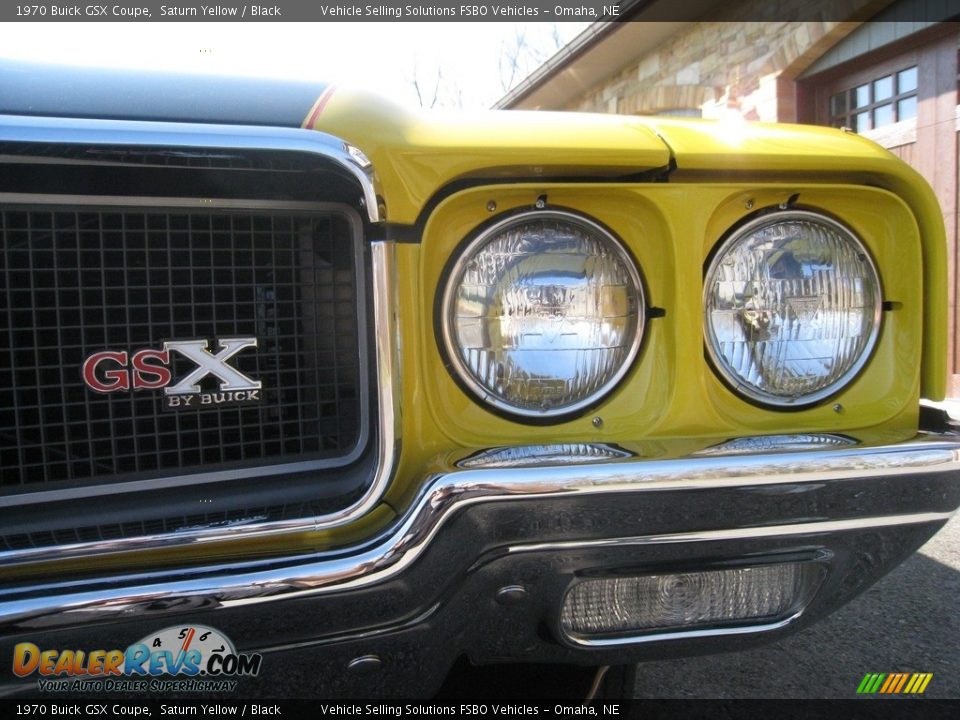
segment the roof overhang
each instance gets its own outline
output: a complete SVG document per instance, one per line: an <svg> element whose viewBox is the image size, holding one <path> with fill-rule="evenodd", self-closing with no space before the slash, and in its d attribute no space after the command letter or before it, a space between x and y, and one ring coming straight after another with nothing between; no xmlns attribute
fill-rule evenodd
<svg viewBox="0 0 960 720"><path fill-rule="evenodd" d="M681 3L658 0L620 3L621 11L618 21L601 20L591 25L498 101L494 107L500 109L564 109L576 98L618 72L635 59L652 50L686 27L709 16L710 11L725 4L716 0L686 0Z"/></svg>

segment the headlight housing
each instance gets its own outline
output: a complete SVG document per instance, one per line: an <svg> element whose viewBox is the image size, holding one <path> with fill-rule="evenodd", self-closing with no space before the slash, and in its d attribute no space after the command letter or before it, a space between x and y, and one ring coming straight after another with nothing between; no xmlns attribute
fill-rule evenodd
<svg viewBox="0 0 960 720"><path fill-rule="evenodd" d="M503 412L529 419L556 419L587 408L606 394L627 372L640 347L644 324L644 295L637 266L621 244L606 229L586 218L564 210L529 211L497 221L468 243L451 268L441 300L440 321L444 348L457 377L479 400Z"/></svg>
<svg viewBox="0 0 960 720"><path fill-rule="evenodd" d="M882 310L882 293L877 270L864 245L848 228L828 217L810 211L791 210L760 216L737 229L717 250L706 272L704 294L706 347L716 369L725 380L748 399L773 406L803 406L820 401L846 387L867 361L878 337Z"/></svg>

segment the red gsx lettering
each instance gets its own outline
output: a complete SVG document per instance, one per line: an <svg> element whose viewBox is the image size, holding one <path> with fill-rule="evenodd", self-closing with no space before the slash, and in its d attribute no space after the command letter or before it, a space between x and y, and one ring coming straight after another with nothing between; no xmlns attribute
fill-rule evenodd
<svg viewBox="0 0 960 720"><path fill-rule="evenodd" d="M169 351L165 350L144 349L137 352L130 359L132 372L127 370L128 356L127 351L104 351L93 354L85 360L82 371L84 380L91 389L101 393L109 393L132 388L136 390L161 388L167 385L172 377L170 370L165 366L169 363ZM104 362L115 363L118 367L102 370L102 381L97 373L98 367Z"/></svg>
<svg viewBox="0 0 960 720"><path fill-rule="evenodd" d="M139 351L133 355L131 362L133 369L133 389L152 389L164 387L171 381L172 377L170 370L165 366L169 364L169 350L158 350L147 349ZM151 364L146 362L151 359L159 360L159 364ZM155 380L147 380L144 376L153 376Z"/></svg>
<svg viewBox="0 0 960 720"><path fill-rule="evenodd" d="M128 360L128 355L126 351L103 351L92 355L85 360L82 369L84 380L89 387L98 392L105 393L129 389L129 374L125 368ZM105 370L103 374L107 381L102 381L97 377L96 370L98 365L106 361L110 361L119 365L121 369L113 369Z"/></svg>

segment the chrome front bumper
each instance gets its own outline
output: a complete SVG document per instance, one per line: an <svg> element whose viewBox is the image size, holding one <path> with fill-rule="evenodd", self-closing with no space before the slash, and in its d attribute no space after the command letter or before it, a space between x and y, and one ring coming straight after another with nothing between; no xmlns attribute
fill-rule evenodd
<svg viewBox="0 0 960 720"><path fill-rule="evenodd" d="M960 439L954 436L922 436L912 441L888 446L659 460L627 459L589 464L518 468L442 468L426 479L424 489L401 520L380 536L348 548L302 556L168 571L0 588L0 657L9 657L15 642L43 640L48 647L122 646L166 625L187 621L212 625L232 637L239 650L266 653L261 682L270 682L271 673L312 670L304 695L416 695L433 692L456 657L466 654L479 663L509 660L610 664L664 656L734 649L806 624L834 609L869 586L925 542L960 506ZM740 628L650 634L611 643L583 643L564 637L558 623L559 606L572 581L580 575L634 571L651 573L722 566L751 559L796 558L821 562L825 576L815 596L788 621ZM368 656L377 656L376 673L358 676L346 671Z"/></svg>

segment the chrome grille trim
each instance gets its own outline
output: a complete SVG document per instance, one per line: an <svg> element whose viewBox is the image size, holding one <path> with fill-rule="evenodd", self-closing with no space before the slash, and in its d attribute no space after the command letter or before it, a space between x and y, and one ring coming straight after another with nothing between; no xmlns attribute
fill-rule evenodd
<svg viewBox="0 0 960 720"><path fill-rule="evenodd" d="M115 146L209 148L220 148L230 150L274 150L295 151L320 155L333 162L352 176L362 189L364 205L371 223L386 219L380 216L377 194L373 183L374 171L372 166L361 167L349 152L345 142L328 134L311 130L251 126L207 125L161 122L100 120L0 115L0 141L13 142Z"/></svg>
<svg viewBox="0 0 960 720"><path fill-rule="evenodd" d="M333 457L325 459L295 460L291 461L286 458L296 458L296 453L290 455L286 453L262 457L259 463L248 467L222 468L232 460L239 460L247 465L258 461L229 458L219 462L200 462L190 466L181 464L176 467L159 466L148 471L140 470L129 472L121 471L83 477L48 480L41 483L20 483L20 487L2 485L4 492L0 496L0 508L21 506L56 501L174 487L190 484L218 482L251 477L257 477L345 466L355 461L362 453L368 442L370 424L369 401L367 324L368 325L362 252L363 238L359 217L350 208L330 203L309 203L263 202L244 205L242 200L227 205L218 201L202 201L194 200L175 202L171 205L154 198L128 198L130 202L117 206L103 203L100 197L92 196L72 196L72 202L61 205L56 198L61 196L34 196L22 207L13 207L14 203L8 203L8 194L0 193L0 227L4 216L18 212L32 214L48 206L52 207L48 212L97 214L96 208L102 208L99 213L101 217L105 214L127 216L121 208L128 206L152 215L158 216L175 214L183 207L186 214L179 217L192 219L205 217L205 211L249 208L253 210L249 217L261 221L268 212L272 219L281 218L288 212L304 213L304 217L338 217L348 226L353 255L352 269L354 293L352 315L356 322L356 366L359 376L356 401L359 425L356 436L350 447ZM274 269L280 268L276 255L281 251L274 235L283 236L282 232L275 233L270 230L273 261L268 266ZM149 479L121 479L114 483L98 483L111 475L141 477L146 474L152 475ZM244 269L245 265L227 268L233 288L239 287L243 284L236 281L235 271ZM113 266L104 269L116 272L131 273L134 268L124 263L119 270ZM189 273L201 269L192 262L181 271ZM56 274L67 268L46 268L48 274ZM150 420L149 415L133 416L131 421ZM145 280L144 285L136 288L141 291L153 290ZM83 321L74 328L65 328L61 325L57 329L72 330L82 329ZM56 409L60 406L45 404L39 410ZM73 486L70 481L85 481L92 483ZM82 293L90 288L80 284L77 291ZM134 436L147 438L149 434L132 433L130 439ZM122 324L110 324L110 331L119 328ZM236 238L231 235L231 248L235 249ZM245 217L247 213L236 213L229 217ZM177 290L188 289L180 284L173 286ZM7 287L8 292L19 292L17 288ZM205 304L215 306L213 298ZM40 268L31 267L31 272L36 273ZM302 383L297 382L297 390L302 389ZM64 252L73 252L74 248L66 248ZM310 287L327 287L316 283ZM16 372L17 368L11 366L10 373ZM172 265L162 270L175 270ZM81 338L80 344L90 344ZM302 451L302 455L310 455L309 451ZM204 303L197 302L197 307L203 307ZM62 308L57 306L58 318ZM78 255L86 250L76 250ZM210 464L216 469L207 469ZM70 444L64 439L64 446ZM124 234L124 244L128 240ZM256 251L251 248L250 255ZM335 283L328 286L335 288ZM99 345L94 342L91 347ZM67 486L60 487L61 482Z"/></svg>
<svg viewBox="0 0 960 720"><path fill-rule="evenodd" d="M0 552L0 566L5 566L176 546L326 529L345 525L366 514L378 505L393 475L401 443L395 309L395 253L393 242L377 241L371 243L372 318L373 334L377 341L372 353L377 403L376 464L372 479L361 497L342 510L319 516L116 539ZM210 148L293 151L323 156L351 175L361 188L363 205L371 222L381 221L372 167L361 168L350 155L344 142L332 136L317 131L279 128L149 122L136 122L9 116L0 116L0 141L116 146Z"/></svg>
<svg viewBox="0 0 960 720"><path fill-rule="evenodd" d="M855 483L900 476L916 480L960 471L960 439L919 438L888 446L778 454L759 457L741 456L663 460L635 460L593 465L518 469L440 469L424 478L424 489L399 521L372 540L341 549L284 558L218 565L82 580L53 581L0 593L0 631L16 632L41 626L44 630L119 619L148 621L181 611L183 604L210 610L261 604L288 599L312 597L377 586L401 575L425 555L430 545L441 543L443 527L470 507L484 505L494 507L514 501L528 505L527 517L544 517L562 497L588 502L592 497L632 495L634 499L666 491L695 492L761 486L809 486L813 491L830 483ZM917 507L901 514L831 517L802 521L780 519L779 524L725 526L722 521L717 528L654 534L540 542L527 538L496 550L499 558L551 550L564 551L671 544L702 543L823 534L945 522L957 511L932 511ZM477 560L484 553L477 547Z"/></svg>

